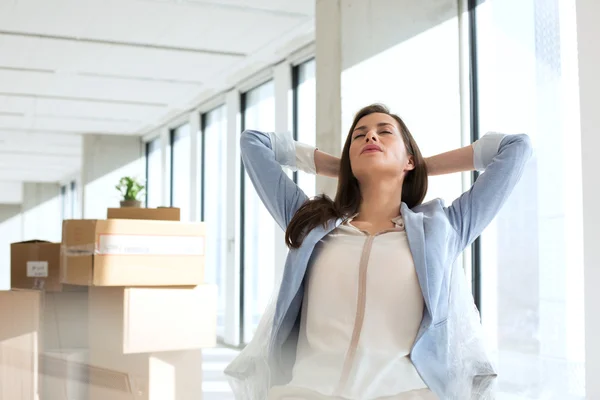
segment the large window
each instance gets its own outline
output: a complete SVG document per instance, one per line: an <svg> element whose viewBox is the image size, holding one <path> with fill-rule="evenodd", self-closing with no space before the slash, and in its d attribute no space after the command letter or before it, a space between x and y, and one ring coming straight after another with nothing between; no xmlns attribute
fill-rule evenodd
<svg viewBox="0 0 600 400"><path fill-rule="evenodd" d="M159 136L146 144L146 205L150 208L154 208L162 205L162 190L163 192L161 165L162 165L161 158L161 141Z"/></svg>
<svg viewBox="0 0 600 400"><path fill-rule="evenodd" d="M227 243L226 222L226 172L227 150L226 146L227 124L226 106L221 106L203 115L201 132L203 137L199 142L205 144L211 150L203 153L204 163L199 167L211 173L204 174L202 193L205 193L200 200L203 204L203 211L206 228L206 248L205 281L218 285L219 291L217 322L217 333L220 338L224 337L225 311L225 280Z"/></svg>
<svg viewBox="0 0 600 400"><path fill-rule="evenodd" d="M447 19L434 23L424 17L405 26L401 23L395 34L400 41L391 47L345 70L342 75L342 144L343 146L355 113L363 107L373 103L383 103L402 118L411 132L425 157L462 147L459 65L459 37L457 1L446 1ZM429 178L429 188L426 201L439 197L449 203L461 194L463 188L460 174L433 177ZM424 1L423 6L432 8L431 13L437 13L432 5ZM425 30L416 35L414 31L416 25Z"/></svg>
<svg viewBox="0 0 600 400"><path fill-rule="evenodd" d="M479 265L482 321L498 360L500 399L581 399L585 398L584 377L584 340L583 269L580 228L575 221L581 210L577 200L577 172L582 159L573 146L579 136L577 117L570 113L577 102L577 86L571 63L575 62L575 29L574 12L562 8L575 6L573 2L554 0L517 1L513 0L488 0L476 8L476 65L478 88L478 128L481 135L490 130L512 133L527 132L532 139L535 150L520 183L495 221L481 236L481 257Z"/></svg>
<svg viewBox="0 0 600 400"><path fill-rule="evenodd" d="M61 207L62 220L69 219L74 219L76 211L77 203L76 184L74 180L68 184L62 185L60 189Z"/></svg>
<svg viewBox="0 0 600 400"><path fill-rule="evenodd" d="M294 128L296 139L300 142L312 145L316 145L316 92L315 75L316 61L313 59L294 68L293 76L294 78ZM301 189L310 197L315 196L316 177L310 174L298 173L296 180Z"/></svg>
<svg viewBox="0 0 600 400"><path fill-rule="evenodd" d="M243 198L242 205L242 286L242 299L243 303L242 316L242 341L248 343L252 337L261 316L270 298L275 279L274 250L275 225L271 216L259 198L246 173L242 177ZM244 129L252 129L264 131L275 131L275 112L274 83L270 81L242 95L242 101L243 123Z"/></svg>
<svg viewBox="0 0 600 400"><path fill-rule="evenodd" d="M181 221L190 221L190 197L191 193L190 189L191 183L191 148L190 123L181 126L175 129L171 133L171 160L172 164L171 175L171 206L180 208L181 212Z"/></svg>
<svg viewBox="0 0 600 400"><path fill-rule="evenodd" d="M78 208L78 203L77 186L76 181L71 181L70 186L69 184L71 196L71 202L70 206L71 210L71 218L77 218Z"/></svg>

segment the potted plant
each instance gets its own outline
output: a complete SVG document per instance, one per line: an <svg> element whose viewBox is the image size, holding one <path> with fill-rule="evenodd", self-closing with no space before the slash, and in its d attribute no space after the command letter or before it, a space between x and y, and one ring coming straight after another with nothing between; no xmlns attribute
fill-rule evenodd
<svg viewBox="0 0 600 400"><path fill-rule="evenodd" d="M129 177L124 177L120 179L118 186L116 184L116 189L121 193L122 197L120 204L121 207L141 207L141 202L140 197L145 187L139 182L135 178Z"/></svg>

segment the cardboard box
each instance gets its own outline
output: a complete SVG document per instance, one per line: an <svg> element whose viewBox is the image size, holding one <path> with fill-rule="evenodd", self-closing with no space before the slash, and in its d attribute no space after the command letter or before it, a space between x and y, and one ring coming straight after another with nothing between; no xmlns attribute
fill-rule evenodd
<svg viewBox="0 0 600 400"><path fill-rule="evenodd" d="M45 293L42 298L41 330L39 335L40 367L40 380L41 400L74 400L85 399L87 395L87 375L88 327L89 323L88 312L88 287L78 287L83 290L78 292Z"/></svg>
<svg viewBox="0 0 600 400"><path fill-rule="evenodd" d="M38 400L39 389L38 378L38 336L40 325L40 308L43 292L36 290L18 290L0 291L0 343L0 400Z"/></svg>
<svg viewBox="0 0 600 400"><path fill-rule="evenodd" d="M118 354L149 353L214 347L216 343L217 299L217 289L215 285L204 284L196 287L160 288L91 287L89 294L89 346L96 351Z"/></svg>
<svg viewBox="0 0 600 400"><path fill-rule="evenodd" d="M63 286L60 281L60 243L54 243L38 240L32 240L30 241L21 242L11 244L11 287L17 289L43 289L47 291L63 291Z"/></svg>
<svg viewBox="0 0 600 400"><path fill-rule="evenodd" d="M122 208L109 208L107 212L107 219L130 219L153 220L180 221L180 209L178 208L165 207L153 208L143 208L126 207Z"/></svg>
<svg viewBox="0 0 600 400"><path fill-rule="evenodd" d="M90 374L89 400L202 400L202 355L201 350L194 350L143 354L121 355L90 349Z"/></svg>
<svg viewBox="0 0 600 400"><path fill-rule="evenodd" d="M204 272L204 239L205 229L203 223L184 223L180 222L115 219L111 220L67 220L63 222L63 235L61 269L61 282L76 285L99 286L194 286L203 282Z"/></svg>
<svg viewBox="0 0 600 400"><path fill-rule="evenodd" d="M87 399L89 390L88 386L89 380L89 353L87 349L64 349L62 350L45 352L40 358L40 374L41 396L40 400L80 400Z"/></svg>
<svg viewBox="0 0 600 400"><path fill-rule="evenodd" d="M88 347L88 296L87 287L79 287L85 290L78 292L46 293L42 298L42 302L41 309L43 310L41 318L40 347L41 351L46 352L59 352L65 349L84 349Z"/></svg>

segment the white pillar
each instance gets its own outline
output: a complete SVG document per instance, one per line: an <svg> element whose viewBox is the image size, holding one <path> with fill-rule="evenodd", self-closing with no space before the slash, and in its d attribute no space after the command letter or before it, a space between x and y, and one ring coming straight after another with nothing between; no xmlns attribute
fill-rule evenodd
<svg viewBox="0 0 600 400"><path fill-rule="evenodd" d="M224 341L231 345L239 345L241 340L240 333L240 311L239 307L240 301L240 245L240 176L241 162L238 142L240 137L240 93L236 90L232 90L226 94L227 122L227 138L226 142L227 152L226 177L226 202L227 214L226 218L227 246L225 269L225 289L226 293L225 308L225 324Z"/></svg>
<svg viewBox="0 0 600 400"><path fill-rule="evenodd" d="M202 154L200 151L199 145L201 132L199 112L194 111L189 114L190 138L190 151L191 155L190 160L190 203L189 207L190 213L189 215L190 221L200 221L200 207L202 199L200 197L201 185L202 183L200 179L200 165L202 165Z"/></svg>
<svg viewBox="0 0 600 400"><path fill-rule="evenodd" d="M167 127L163 127L160 131L161 159L161 165L162 197L161 206L170 206L171 204L170 198L171 192L171 181L170 177L171 173L171 159L170 136L170 129Z"/></svg>
<svg viewBox="0 0 600 400"><path fill-rule="evenodd" d="M600 125L600 114L598 110L598 93L600 93L600 80L598 75L600 70L600 47L597 42L600 35L600 26L597 19L600 14L600 3L596 0L576 0L579 75L582 166L583 210L584 282L586 357L586 390L588 399L600 399L600 380L596 377L600 369L600 314L597 309L600 302L600 254L600 207L600 188L598 174L600 167L600 159L598 155L600 147L600 137L597 130Z"/></svg>
<svg viewBox="0 0 600 400"><path fill-rule="evenodd" d="M323 151L338 156L341 152L341 120L342 114L341 91L342 55L341 24L341 0L316 0L316 132L316 146ZM324 193L334 198L336 190L337 180L317 176L317 193Z"/></svg>
<svg viewBox="0 0 600 400"><path fill-rule="evenodd" d="M10 257L10 244L16 242L23 240L22 229L23 231L22 215L21 213L22 209L20 204L0 204L0 287L0 291L10 290L11 284Z"/></svg>
<svg viewBox="0 0 600 400"><path fill-rule="evenodd" d="M60 185L52 183L24 183L23 186L22 220L23 224L23 240L30 240L37 239L55 242L60 242L62 233Z"/></svg>
<svg viewBox="0 0 600 400"><path fill-rule="evenodd" d="M143 145L139 136L95 135L84 135L83 142L82 177L81 183L83 187L82 204L83 218L90 219L105 219L107 207L119 207L120 196L115 187L122 176L129 176L143 180L145 172Z"/></svg>

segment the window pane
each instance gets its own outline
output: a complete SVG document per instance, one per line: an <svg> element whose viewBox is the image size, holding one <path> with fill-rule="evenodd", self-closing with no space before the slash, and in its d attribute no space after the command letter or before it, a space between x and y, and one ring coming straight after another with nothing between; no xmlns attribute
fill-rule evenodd
<svg viewBox="0 0 600 400"><path fill-rule="evenodd" d="M573 166L581 165L581 159L573 144L579 141L578 123L569 113L577 102L577 83L570 65L577 61L566 54L576 54L574 39L575 29L574 12L561 7L574 7L573 2L554 0L517 1L513 0L488 0L477 8L480 133L493 130L511 133L526 132L532 139L535 151L525 170L521 181L494 223L485 231L481 238L482 322L498 357L500 399L583 399L585 395L584 380L583 268L580 230L573 224L582 210L576 196L582 191L573 187L581 177Z"/></svg>
<svg viewBox="0 0 600 400"><path fill-rule="evenodd" d="M62 214L62 218L63 220L68 219L70 218L69 211L69 207L68 190L66 185L62 185L60 189L61 206Z"/></svg>
<svg viewBox="0 0 600 400"><path fill-rule="evenodd" d="M173 170L172 175L172 206L180 208L181 212L181 221L189 222L190 216L190 196L191 174L191 148L190 125L186 124L179 127L172 132L172 166Z"/></svg>
<svg viewBox="0 0 600 400"><path fill-rule="evenodd" d="M70 197L71 195L70 202L70 217L72 218L76 218L77 208L78 210L78 201L76 185L76 181L72 181L70 184Z"/></svg>
<svg viewBox="0 0 600 400"><path fill-rule="evenodd" d="M316 146L316 94L315 73L316 63L314 59L298 66L297 104L297 141ZM309 174L299 172L297 181L299 186L309 197L313 197L315 194L316 176Z"/></svg>
<svg viewBox="0 0 600 400"><path fill-rule="evenodd" d="M275 276L274 253L274 243L275 227L271 216L260 200L248 177L244 173L244 229L242 233L244 237L243 259L244 265L244 313L243 342L249 342L252 337L273 290ZM275 124L274 86L272 81L246 92L246 101L244 113L244 128L265 131L274 131Z"/></svg>
<svg viewBox="0 0 600 400"><path fill-rule="evenodd" d="M225 283L227 242L226 227L226 183L226 140L227 130L226 107L222 106L205 114L203 134L210 150L204 153L204 164L199 167L211 172L204 175L204 210L206 229L206 252L205 277L206 281L217 285L219 289L217 320L217 335L223 338L225 327Z"/></svg>
<svg viewBox="0 0 600 400"><path fill-rule="evenodd" d="M407 27L407 39L384 51L344 71L342 75L342 147L345 141L355 113L363 107L373 103L383 103L403 119L416 141L424 157L430 156L462 147L459 69L459 54L458 19L455 1L444 1L449 10L454 9L455 16L414 36L411 30ZM429 177L429 189L425 201L440 197L449 203L462 193L462 180L460 174ZM429 26L430 21L419 21L425 26Z"/></svg>
<svg viewBox="0 0 600 400"><path fill-rule="evenodd" d="M161 153L160 138L157 138L147 143L147 207L154 208L162 205L162 192L163 188L162 184L161 163Z"/></svg>

